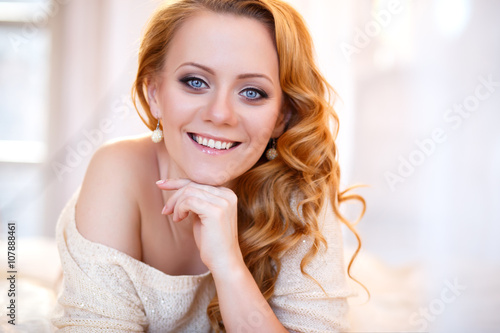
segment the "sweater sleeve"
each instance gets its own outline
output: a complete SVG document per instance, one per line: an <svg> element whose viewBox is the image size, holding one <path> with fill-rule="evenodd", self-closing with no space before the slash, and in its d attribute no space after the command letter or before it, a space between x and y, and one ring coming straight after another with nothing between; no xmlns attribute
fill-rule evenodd
<svg viewBox="0 0 500 333"><path fill-rule="evenodd" d="M313 245L312 237L304 237L281 257L281 272L278 277L275 287L275 291L269 302L276 315L285 328L292 332L323 333L346 331L349 327L347 318L348 308L347 297L353 294L347 282L343 256L343 248L340 224L328 206L320 215L323 234L328 244L327 249L322 245L317 254L305 268L305 271L321 284L321 288L314 280L301 273L300 264L302 259Z"/></svg>
<svg viewBox="0 0 500 333"><path fill-rule="evenodd" d="M74 213L77 194L75 194L64 209L59 218L56 235L64 275L62 290L58 298L58 304L52 323L61 332L144 332L149 328L143 305L127 272L122 261L127 259L120 252L102 245L88 241L78 233L74 221Z"/></svg>

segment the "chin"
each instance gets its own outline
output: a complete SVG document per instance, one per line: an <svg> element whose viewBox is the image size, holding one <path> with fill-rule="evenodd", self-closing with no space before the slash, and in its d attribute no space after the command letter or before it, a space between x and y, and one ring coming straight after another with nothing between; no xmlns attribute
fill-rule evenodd
<svg viewBox="0 0 500 333"><path fill-rule="evenodd" d="M219 172L213 173L205 173L207 172L200 173L196 173L189 176L189 179L194 182L201 184L213 186L222 186L227 183L236 178L234 175L224 172Z"/></svg>
<svg viewBox="0 0 500 333"><path fill-rule="evenodd" d="M210 168L200 168L200 170L197 170L188 174L188 178L192 181L201 184L213 186L226 186L235 179L245 172L236 171L236 166L232 169L231 165L227 165L227 166L221 169L213 170Z"/></svg>
<svg viewBox="0 0 500 333"><path fill-rule="evenodd" d="M232 159L221 163L221 160L217 163L201 161L189 164L188 170L185 170L187 178L196 183L214 186L223 186L227 187L232 181L236 179L253 167L256 163L251 159L255 157L246 156Z"/></svg>

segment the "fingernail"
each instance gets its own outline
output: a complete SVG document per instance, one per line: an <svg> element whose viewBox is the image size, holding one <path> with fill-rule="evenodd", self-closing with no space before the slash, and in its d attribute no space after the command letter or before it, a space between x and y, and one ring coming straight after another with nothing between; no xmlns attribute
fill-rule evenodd
<svg viewBox="0 0 500 333"><path fill-rule="evenodd" d="M166 183L165 182L167 181L165 180L159 180L155 183L159 185Z"/></svg>
<svg viewBox="0 0 500 333"><path fill-rule="evenodd" d="M166 211L166 205L162 210L162 214L165 215Z"/></svg>

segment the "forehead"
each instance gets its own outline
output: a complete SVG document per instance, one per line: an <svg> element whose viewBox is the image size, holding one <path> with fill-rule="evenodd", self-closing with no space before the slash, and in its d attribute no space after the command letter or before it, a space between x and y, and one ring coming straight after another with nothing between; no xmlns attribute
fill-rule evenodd
<svg viewBox="0 0 500 333"><path fill-rule="evenodd" d="M235 66L248 71L278 72L278 56L272 35L268 27L256 19L232 14L220 14L202 10L184 21L174 35L167 52L166 65L174 65L180 62L198 62L215 68L222 67L226 69L236 69Z"/></svg>

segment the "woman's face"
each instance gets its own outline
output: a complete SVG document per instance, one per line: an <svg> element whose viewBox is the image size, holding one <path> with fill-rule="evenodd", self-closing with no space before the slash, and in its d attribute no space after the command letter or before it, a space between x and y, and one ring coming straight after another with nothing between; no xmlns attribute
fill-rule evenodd
<svg viewBox="0 0 500 333"><path fill-rule="evenodd" d="M203 184L222 185L246 172L258 161L271 137L276 137L282 133L284 125L281 111L282 95L279 79L278 56L269 30L257 20L234 15L200 12L184 22L174 36L167 51L165 65L160 77L147 88L153 115L161 117L168 156L169 177L184 177Z"/></svg>

